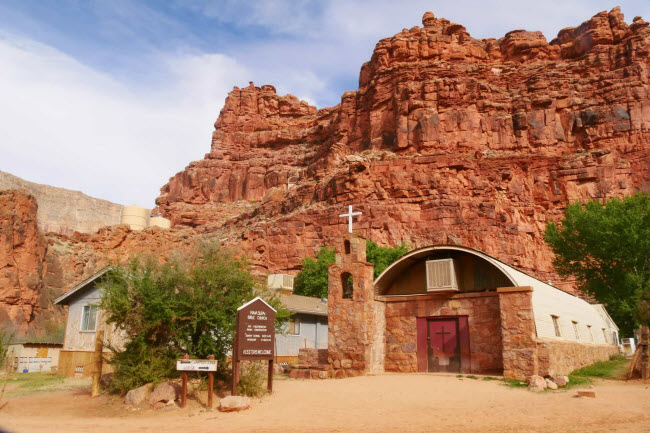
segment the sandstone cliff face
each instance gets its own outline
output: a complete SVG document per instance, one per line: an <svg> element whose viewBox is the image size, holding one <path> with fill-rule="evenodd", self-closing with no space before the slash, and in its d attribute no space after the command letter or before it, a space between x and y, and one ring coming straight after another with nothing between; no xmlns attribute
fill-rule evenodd
<svg viewBox="0 0 650 433"><path fill-rule="evenodd" d="M0 191L0 322L3 330L11 330L25 334L29 325L51 305L43 282L46 271L46 263L47 243L38 229L36 220L37 206L35 198L20 191Z"/></svg>
<svg viewBox="0 0 650 433"><path fill-rule="evenodd" d="M370 61L361 67L358 90L344 93L339 106L318 110L291 96L278 96L272 86L235 88L228 97L215 126L211 150L204 160L194 162L163 186L157 205L176 226L189 226L206 233L219 231L227 242L241 244L259 267L271 270L296 270L302 257L345 233L345 221L337 216L351 203L364 213L354 228L370 239L385 243L406 242L413 246L448 243L475 247L542 278L557 281L542 236L547 221L558 219L568 201L604 198L650 189L650 60L650 27L638 17L628 26L619 9L600 13L578 27L562 30L550 44L540 32L512 31L500 39L473 39L464 27L425 13L422 27L415 27L378 42Z"/></svg>
<svg viewBox="0 0 650 433"><path fill-rule="evenodd" d="M50 232L71 235L76 231L82 233L95 233L99 228L119 224L122 206L108 201L90 197L78 191L72 191L61 188L29 182L5 172L0 171L0 190L23 189L36 198L38 205L38 225L42 232Z"/></svg>

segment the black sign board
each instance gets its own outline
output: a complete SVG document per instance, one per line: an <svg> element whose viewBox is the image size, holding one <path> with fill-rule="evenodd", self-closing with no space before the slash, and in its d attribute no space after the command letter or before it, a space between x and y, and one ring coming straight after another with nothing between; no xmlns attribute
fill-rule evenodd
<svg viewBox="0 0 650 433"><path fill-rule="evenodd" d="M275 353L275 320L276 310L259 297L251 301L239 307L237 314L236 332L233 348L233 395L236 395L236 387L239 380L239 362L243 360L261 361L269 360L268 385L268 391L272 391L273 360Z"/></svg>

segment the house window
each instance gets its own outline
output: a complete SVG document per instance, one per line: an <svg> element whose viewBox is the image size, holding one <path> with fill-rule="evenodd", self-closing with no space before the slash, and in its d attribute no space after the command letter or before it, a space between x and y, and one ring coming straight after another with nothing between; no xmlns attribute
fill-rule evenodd
<svg viewBox="0 0 650 433"><path fill-rule="evenodd" d="M576 340L580 340L580 334L578 326L578 322L574 321L572 321L573 326Z"/></svg>
<svg viewBox="0 0 650 433"><path fill-rule="evenodd" d="M591 325L587 325L588 333L589 333L590 341L593 342L594 340L593 334L592 331Z"/></svg>
<svg viewBox="0 0 650 433"><path fill-rule="evenodd" d="M292 335L299 335L300 333L300 319L297 317L291 317L289 320L289 334Z"/></svg>
<svg viewBox="0 0 650 433"><path fill-rule="evenodd" d="M605 328L602 328L603 335L605 343L608 343L607 333Z"/></svg>
<svg viewBox="0 0 650 433"><path fill-rule="evenodd" d="M619 344L618 336L616 332L613 331L612 334L613 340L613 344L618 346Z"/></svg>
<svg viewBox="0 0 650 433"><path fill-rule="evenodd" d="M98 308L97 306L87 305L83 307L81 327L81 331L95 331L96 329L97 314Z"/></svg>
<svg viewBox="0 0 650 433"><path fill-rule="evenodd" d="M559 317L554 315L551 315L554 327L556 337L561 337L561 333L559 321Z"/></svg>

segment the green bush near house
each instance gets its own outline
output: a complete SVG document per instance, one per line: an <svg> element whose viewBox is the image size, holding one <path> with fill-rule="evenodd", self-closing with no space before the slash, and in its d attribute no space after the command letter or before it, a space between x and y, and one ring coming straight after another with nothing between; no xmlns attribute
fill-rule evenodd
<svg viewBox="0 0 650 433"><path fill-rule="evenodd" d="M160 263L157 258L146 256L135 258L124 265L116 264L97 286L103 291L100 308L105 312L107 323L114 324L126 335L125 347L111 347L115 355L109 362L116 368L109 391L122 393L149 382L160 382L176 375L176 360L186 354L195 359L204 359L213 354L218 362L217 376L226 380L229 374L226 356L232 347L235 329L237 308L259 295L276 309L276 328L278 332L289 315L276 294L271 294L257 284L257 280L252 275L247 261L215 245L205 245L195 252Z"/></svg>

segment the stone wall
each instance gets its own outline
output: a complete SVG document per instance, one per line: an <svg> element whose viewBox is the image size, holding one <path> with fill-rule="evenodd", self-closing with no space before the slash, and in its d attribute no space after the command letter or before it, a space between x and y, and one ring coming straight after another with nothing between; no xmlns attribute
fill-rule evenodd
<svg viewBox="0 0 650 433"><path fill-rule="evenodd" d="M299 364L312 367L324 365L328 365L328 349L302 348L299 349L298 358Z"/></svg>
<svg viewBox="0 0 650 433"><path fill-rule="evenodd" d="M500 310L503 351L503 377L523 380L537 373L537 341L532 302L532 287L510 287L498 289Z"/></svg>
<svg viewBox="0 0 650 433"><path fill-rule="evenodd" d="M502 349L499 306L499 296L495 293L465 293L444 297L437 295L402 297L384 297L378 298L385 302L386 332L386 349L384 367L386 371L401 372L417 372L417 339L416 318L436 316L468 316L470 347L471 369L468 373L500 374L502 369Z"/></svg>
<svg viewBox="0 0 650 433"><path fill-rule="evenodd" d="M607 360L612 355L620 353L618 346L601 344L590 344L566 341L560 341L549 339L538 339L538 345L539 375L544 376L557 376L566 375L575 370L599 361Z"/></svg>
<svg viewBox="0 0 650 433"><path fill-rule="evenodd" d="M336 377L356 376L365 374L373 371L373 367L380 363L372 357L379 352L373 349L373 344L382 339L375 334L383 333L383 329L378 328L376 315L377 311L374 304L373 275L374 266L366 261L366 240L349 233L337 246L336 262L328 268L328 323L328 339L329 361ZM353 277L353 295L351 299L344 299L342 275L349 272ZM349 242L347 255L344 242Z"/></svg>

